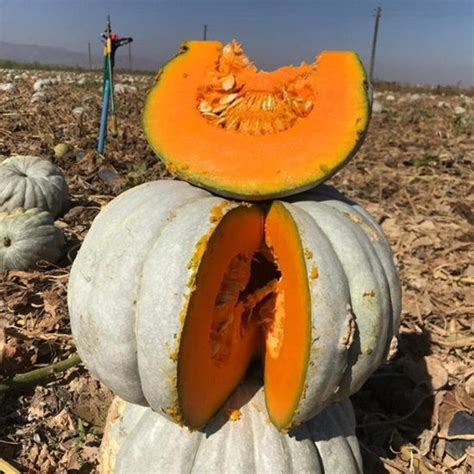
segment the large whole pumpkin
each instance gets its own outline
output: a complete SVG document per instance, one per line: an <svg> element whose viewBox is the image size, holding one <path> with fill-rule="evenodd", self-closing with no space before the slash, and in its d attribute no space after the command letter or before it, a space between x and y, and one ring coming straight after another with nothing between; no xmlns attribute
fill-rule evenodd
<svg viewBox="0 0 474 474"><path fill-rule="evenodd" d="M96 218L73 265L68 293L72 328L80 355L93 374L121 397L134 403L147 405L174 420L195 428L205 425L243 379L251 360L263 359L266 406L272 423L280 429L287 429L313 417L332 402L357 390L384 359L398 324L400 309L400 290L398 276L387 241L380 228L364 210L329 188L299 196L297 201L256 205L225 200L185 183L173 181L156 181L131 189L111 202Z"/></svg>
<svg viewBox="0 0 474 474"><path fill-rule="evenodd" d="M101 474L156 473L269 473L305 473L356 474L362 472L362 463L357 440L354 434L355 428L354 415L350 401L346 399L325 409L316 417L287 434L281 433L267 421L263 394L256 383L249 381L239 387L225 404L216 417L201 431L190 432L151 410L115 399L110 410L102 445Z"/></svg>
<svg viewBox="0 0 474 474"><path fill-rule="evenodd" d="M0 162L0 207L9 210L16 208L30 209L35 208L41 208L51 213L56 218L67 210L69 203L69 191L64 175L58 167L48 160L32 156L14 156Z"/></svg>
<svg viewBox="0 0 474 474"><path fill-rule="evenodd" d="M181 51L164 66L147 98L143 116L144 131L150 144L170 171L186 181L197 184L225 196L255 200L273 198L293 194L312 187L331 176L355 154L365 135L369 120L369 97L364 69L356 53L352 51L324 51L316 59L315 63L283 67L271 72L258 70L235 41L227 45L214 41L191 41L183 44Z"/></svg>
<svg viewBox="0 0 474 474"><path fill-rule="evenodd" d="M0 271L13 270L27 270L32 268L40 261L56 262L63 254L65 243L64 235L60 229L54 226L54 219L48 212L41 209L24 209L18 208L11 211L0 210Z"/></svg>

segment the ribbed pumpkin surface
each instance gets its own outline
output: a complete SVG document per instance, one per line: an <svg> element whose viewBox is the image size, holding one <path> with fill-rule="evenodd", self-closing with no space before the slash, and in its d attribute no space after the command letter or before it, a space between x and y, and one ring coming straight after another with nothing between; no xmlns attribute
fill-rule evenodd
<svg viewBox="0 0 474 474"><path fill-rule="evenodd" d="M380 228L365 211L328 187L300 196L292 202L277 201L264 205L227 201L183 182L159 181L146 184L128 191L110 203L95 220L74 263L70 276L69 301L72 328L80 354L91 371L121 397L134 403L149 405L172 420L197 428L205 425L243 379L251 360L262 359L264 367L264 387L269 416L273 424L283 430L310 419L334 401L356 391L385 358L392 336L397 332L400 309L400 290L398 277L387 241Z"/></svg>
<svg viewBox="0 0 474 474"><path fill-rule="evenodd" d="M187 428L178 426L153 411L115 399L112 404L101 449L101 474L140 472L144 473L256 473L307 473L356 474L362 472L362 463L357 440L355 436L355 419L350 401L346 399L328 408L313 419L287 434L279 433L267 420L263 394L255 381L248 381L238 388L211 422L201 431L189 432Z"/></svg>

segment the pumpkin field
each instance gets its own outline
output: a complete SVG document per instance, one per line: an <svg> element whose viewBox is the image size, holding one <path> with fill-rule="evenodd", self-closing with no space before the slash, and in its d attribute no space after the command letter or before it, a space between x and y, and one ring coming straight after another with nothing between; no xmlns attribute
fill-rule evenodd
<svg viewBox="0 0 474 474"><path fill-rule="evenodd" d="M391 82L374 85L374 100L367 137L354 159L326 182L372 214L388 238L399 269L402 286L402 313L398 342L390 347L389 361L380 367L351 398L356 416L356 430L366 473L465 473L474 471L473 425L474 397L474 248L474 180L474 91L448 87L410 87ZM66 299L71 266L93 221L103 206L121 193L143 183L170 177L145 138L142 124L145 96L154 83L153 75L117 72L114 83L119 137L107 137L104 155L96 152L101 106L101 72L16 70L0 70L0 162L13 155L37 156L50 160L64 172L70 195L70 207L54 223L65 234L65 249L57 263L40 263L37 269L0 272L0 472L82 473L97 472L107 413L114 397L112 392L91 375L77 356ZM292 156L277 156L283 167L291 164ZM179 131L181 112L177 109L173 124ZM247 416L244 410L231 416ZM336 416L345 417L342 407ZM107 276L114 282L115 273Z"/></svg>

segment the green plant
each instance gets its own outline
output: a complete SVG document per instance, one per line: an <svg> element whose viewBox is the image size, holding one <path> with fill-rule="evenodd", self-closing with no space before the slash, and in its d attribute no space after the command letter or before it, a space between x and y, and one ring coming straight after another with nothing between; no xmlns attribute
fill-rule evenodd
<svg viewBox="0 0 474 474"><path fill-rule="evenodd" d="M413 161L413 165L416 167L420 167L429 166L432 164L437 164L439 161L439 156L435 155L428 154L424 154L421 158L418 158Z"/></svg>

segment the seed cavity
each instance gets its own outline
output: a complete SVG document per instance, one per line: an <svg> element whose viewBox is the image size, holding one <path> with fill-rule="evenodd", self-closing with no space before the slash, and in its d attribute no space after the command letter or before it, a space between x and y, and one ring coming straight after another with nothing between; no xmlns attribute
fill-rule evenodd
<svg viewBox="0 0 474 474"><path fill-rule="evenodd" d="M309 84L309 74L305 72L284 84L275 85L273 90L262 90L258 88L252 88L252 74L258 74L257 69L243 53L241 45L234 41L224 46L215 71L210 72L205 84L198 90L197 107L202 116L211 124L224 129L250 135L265 135L280 132L290 128L295 125L297 121L307 116L312 110L314 106L314 94Z"/></svg>
<svg viewBox="0 0 474 474"><path fill-rule="evenodd" d="M244 336L251 320L260 326L265 339L268 353L273 357L278 357L283 341L284 305L284 296L279 290L280 272L273 261L264 255L270 252L266 249L262 249L252 256L240 254L233 257L226 271L214 303L214 312L210 330L210 353L215 365L221 365L227 360L231 353L234 340L237 335Z"/></svg>

